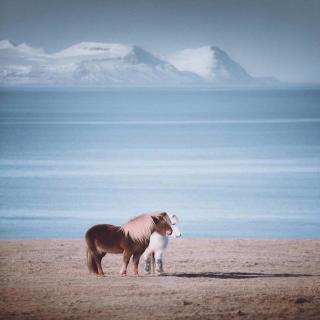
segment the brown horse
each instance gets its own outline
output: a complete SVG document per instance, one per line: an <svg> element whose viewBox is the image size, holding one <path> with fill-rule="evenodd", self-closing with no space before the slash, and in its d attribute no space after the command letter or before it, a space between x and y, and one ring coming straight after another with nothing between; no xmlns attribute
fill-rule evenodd
<svg viewBox="0 0 320 320"><path fill-rule="evenodd" d="M123 264L120 273L125 276L127 272L127 267L131 256L133 256L134 270L134 274L138 276L138 266L140 257L148 246L150 241L150 237L153 232L157 232L163 235L170 235L172 232L170 219L167 213L163 212L149 215L141 215L131 220L126 224L121 227L107 224L96 225L90 228L86 233L85 237L87 245L87 264L90 272L103 276L104 274L101 264L102 258L108 253L123 253Z"/></svg>

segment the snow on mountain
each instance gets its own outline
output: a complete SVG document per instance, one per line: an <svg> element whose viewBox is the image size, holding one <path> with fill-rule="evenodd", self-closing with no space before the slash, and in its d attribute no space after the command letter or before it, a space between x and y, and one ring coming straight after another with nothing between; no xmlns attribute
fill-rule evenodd
<svg viewBox="0 0 320 320"><path fill-rule="evenodd" d="M197 49L186 49L175 53L171 55L169 55L168 59L178 70L183 71L189 71L207 79L210 79L212 71L213 65L214 67L215 61L214 52L208 47L202 47Z"/></svg>
<svg viewBox="0 0 320 320"><path fill-rule="evenodd" d="M13 42L9 40L1 40L0 43L0 50L3 49L8 49L16 47L16 44Z"/></svg>
<svg viewBox="0 0 320 320"><path fill-rule="evenodd" d="M0 84L24 84L41 83L42 80L41 77L35 76L37 70L41 71L40 70L40 64L47 60L47 56L44 52L43 49L39 49L31 47L26 44L17 45L11 41L7 40L2 40L4 41L0 41Z"/></svg>
<svg viewBox="0 0 320 320"><path fill-rule="evenodd" d="M255 79L248 74L241 66L230 58L226 52L216 47L206 46L194 49L186 49L175 53L171 55L169 55L168 60L172 64L180 71L190 71L204 78L210 83L223 84L251 84L255 82Z"/></svg>
<svg viewBox="0 0 320 320"><path fill-rule="evenodd" d="M104 55L105 58L122 58L129 54L133 47L120 44L107 43L85 42L81 42L81 43L74 45L59 52L54 54L53 56L59 58L82 56Z"/></svg>
<svg viewBox="0 0 320 320"><path fill-rule="evenodd" d="M54 54L46 54L42 49L34 49L24 44L17 46L5 40L0 43L0 84L67 84L74 85L78 84L91 85L125 84L140 85L167 85L193 83L201 80L198 76L189 72L183 72L179 71L168 62L158 58L142 48L135 46L131 46L120 44L97 43L85 42L77 44Z"/></svg>
<svg viewBox="0 0 320 320"><path fill-rule="evenodd" d="M0 42L0 49L1 51L5 51L7 50L12 54L22 53L33 54L44 54L44 53L43 49L34 48L24 43L23 43L19 45L15 44L13 41L9 40L3 40L1 41Z"/></svg>
<svg viewBox="0 0 320 320"><path fill-rule="evenodd" d="M223 51L215 47L204 47L196 49L187 49L170 55L167 60L157 57L139 46L109 43L83 42L69 47L61 51L51 54L47 54L41 49L36 49L24 44L17 45L9 40L2 40L0 44L0 84L28 84L75 85L79 84L86 85L173 85L196 84L251 84L255 81L239 64L235 62Z"/></svg>

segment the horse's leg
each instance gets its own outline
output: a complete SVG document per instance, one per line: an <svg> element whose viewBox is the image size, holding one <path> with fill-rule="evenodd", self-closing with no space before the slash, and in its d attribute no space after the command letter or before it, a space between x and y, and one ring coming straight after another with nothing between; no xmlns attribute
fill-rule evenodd
<svg viewBox="0 0 320 320"><path fill-rule="evenodd" d="M145 273L150 274L151 270L151 255L149 255L145 260L145 265L144 269Z"/></svg>
<svg viewBox="0 0 320 320"><path fill-rule="evenodd" d="M123 256L123 264L121 269L120 274L124 276L125 275L127 274L127 267L129 263L130 259L132 255L132 252L124 251Z"/></svg>
<svg viewBox="0 0 320 320"><path fill-rule="evenodd" d="M140 253L134 253L133 258L133 263L134 267L133 271L134 275L138 276L138 268L139 262L141 255Z"/></svg>
<svg viewBox="0 0 320 320"><path fill-rule="evenodd" d="M150 274L151 270L151 253L153 249L152 250L149 246L145 251L143 255L144 259L145 267L144 266L144 271L149 274Z"/></svg>
<svg viewBox="0 0 320 320"><path fill-rule="evenodd" d="M155 252L156 269L157 274L158 273L162 273L164 272L163 267L163 250L158 250L156 251Z"/></svg>
<svg viewBox="0 0 320 320"><path fill-rule="evenodd" d="M98 271L98 273L100 276L104 276L104 274L101 263L102 262L102 258L107 254L105 253L101 253L97 255L96 254L95 259Z"/></svg>
<svg viewBox="0 0 320 320"><path fill-rule="evenodd" d="M152 264L152 272L155 273L155 252L152 252L151 256Z"/></svg>

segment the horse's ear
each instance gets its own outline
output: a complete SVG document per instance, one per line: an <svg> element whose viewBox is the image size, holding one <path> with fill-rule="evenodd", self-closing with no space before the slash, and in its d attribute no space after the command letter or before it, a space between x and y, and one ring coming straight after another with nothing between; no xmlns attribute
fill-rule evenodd
<svg viewBox="0 0 320 320"><path fill-rule="evenodd" d="M159 214L160 219L161 218L170 225L172 224L171 220L169 216L166 212L163 212Z"/></svg>
<svg viewBox="0 0 320 320"><path fill-rule="evenodd" d="M157 224L159 222L159 218L155 216L151 216L152 219L155 224Z"/></svg>
<svg viewBox="0 0 320 320"><path fill-rule="evenodd" d="M173 225L179 223L179 218L174 214L173 214L169 216L171 221Z"/></svg>

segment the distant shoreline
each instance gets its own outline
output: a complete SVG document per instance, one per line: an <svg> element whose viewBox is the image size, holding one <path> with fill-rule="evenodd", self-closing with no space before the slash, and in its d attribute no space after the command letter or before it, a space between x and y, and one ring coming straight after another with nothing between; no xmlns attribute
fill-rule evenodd
<svg viewBox="0 0 320 320"><path fill-rule="evenodd" d="M320 90L320 84L288 84L266 85L252 85L234 86L230 85L226 86L220 85L212 86L214 85L173 85L169 86L159 85L66 85L56 84L58 85L50 84L18 84L0 84L0 90L5 89L10 89L14 90L19 89L25 89L54 90L60 90L64 91L81 89L82 90L87 90L120 89L130 89L134 90L149 89L178 90L213 91L260 91L275 91L300 90Z"/></svg>

